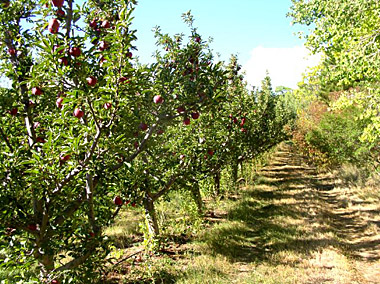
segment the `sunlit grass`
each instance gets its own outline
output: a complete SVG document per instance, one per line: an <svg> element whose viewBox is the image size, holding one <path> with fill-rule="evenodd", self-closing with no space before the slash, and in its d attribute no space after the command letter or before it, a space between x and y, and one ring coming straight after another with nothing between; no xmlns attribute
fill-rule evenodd
<svg viewBox="0 0 380 284"><path fill-rule="evenodd" d="M380 263L374 246L378 241L380 218L376 217L380 211L379 200L374 194L368 195L365 187L346 187L341 185L341 181L329 173L318 173L302 163L301 159L290 159L288 152L284 151L274 158L260 175L255 174L255 183L242 187L239 191L226 194L223 199L207 198L206 203L205 218L198 216L189 196L182 197L173 193L167 201L160 202L157 207L160 215L160 225L166 227L162 230L165 237L163 245L166 250L140 263L133 259L129 263L130 272L119 283L280 283L365 283L366 276L357 274L358 267L369 275L369 280L376 279L377 274L370 275L371 269ZM366 258L375 260L370 264L365 261ZM194 221L197 229L190 229ZM175 236L188 236L184 239ZM297 164L288 165L289 161Z"/></svg>

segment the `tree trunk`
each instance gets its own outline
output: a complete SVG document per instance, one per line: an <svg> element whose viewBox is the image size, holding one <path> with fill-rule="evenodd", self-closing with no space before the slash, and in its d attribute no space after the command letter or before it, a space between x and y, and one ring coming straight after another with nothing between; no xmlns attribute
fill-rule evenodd
<svg viewBox="0 0 380 284"><path fill-rule="evenodd" d="M192 196L197 206L198 211L199 215L201 215L203 214L203 210L204 206L200 191L199 184L196 180L192 180L193 184L191 187L191 190Z"/></svg>
<svg viewBox="0 0 380 284"><path fill-rule="evenodd" d="M237 182L238 176L238 162L234 162L232 166L232 184L234 192L236 193L236 192L238 188Z"/></svg>
<svg viewBox="0 0 380 284"><path fill-rule="evenodd" d="M145 218L149 236L148 237L148 238L153 240L154 239L159 235L159 228L157 220L157 218L154 206L154 201L148 191L145 195L143 202L145 211Z"/></svg>
<svg viewBox="0 0 380 284"><path fill-rule="evenodd" d="M221 172L217 171L214 176L215 190L215 192L216 196L220 196L220 173Z"/></svg>
<svg viewBox="0 0 380 284"><path fill-rule="evenodd" d="M50 255L45 253L41 253L41 248L37 248L35 252L35 256L38 261L40 268L40 277L41 281L47 280L46 279L51 271L54 269L54 255Z"/></svg>

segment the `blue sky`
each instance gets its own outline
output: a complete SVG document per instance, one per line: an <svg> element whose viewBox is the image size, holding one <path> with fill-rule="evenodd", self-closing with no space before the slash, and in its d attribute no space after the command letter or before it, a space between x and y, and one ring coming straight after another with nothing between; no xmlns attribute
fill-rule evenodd
<svg viewBox="0 0 380 284"><path fill-rule="evenodd" d="M138 4L134 9L132 25L137 31L138 39L135 43L139 51L133 53L139 57L140 62L145 63L153 62L152 55L156 49L154 34L151 30L156 26L160 26L163 33L168 33L172 35L179 33L185 33L189 31L187 25L183 23L181 15L190 10L195 19L194 26L198 27L198 31L204 39L210 37L214 38L211 47L215 53L220 53L220 60L227 61L233 53L237 55L246 75L246 79L251 86L259 86L268 69L274 86L281 85L296 88L307 66L315 66L319 60L319 56L311 57L308 61L304 59L309 53L303 45L305 43L294 33L307 28L299 26L291 26L291 18L286 17L291 5L291 0L238 0L234 1L220 0L138 0ZM83 4L84 0L77 0L76 3Z"/></svg>
<svg viewBox="0 0 380 284"><path fill-rule="evenodd" d="M301 79L301 74L308 65L316 65L318 58L313 57L310 61L303 60L308 52L303 46L304 40L300 40L294 33L305 28L298 26L291 26L291 18L285 17L291 6L291 0L239 0L235 1L219 0L140 0L133 14L134 16L133 26L137 31L138 39L136 43L138 50L137 54L143 63L153 62L151 56L155 49L155 41L152 30L155 25L160 26L164 33L174 34L188 31L187 27L182 21L181 14L190 10L195 19L195 25L203 37L213 37L211 48L221 54L220 60L228 60L231 54L237 54L240 62L247 74L247 79L251 85L258 85L268 68L274 85L285 85L291 87L296 87L296 83Z"/></svg>
<svg viewBox="0 0 380 284"><path fill-rule="evenodd" d="M163 31L172 34L187 31L187 26L181 21L181 14L190 10L195 18L195 25L203 36L210 36L214 38L212 46L214 50L222 53L222 57L228 59L231 53L237 53L242 61L248 60L251 49L259 45L267 47L292 47L303 43L292 33L297 30L289 25L292 19L285 17L291 4L291 0L239 0L235 1L219 0L139 0L134 13L133 26L137 29L138 45L141 52L141 57L143 61L147 60L154 49L154 42L152 28L157 25L161 27Z"/></svg>

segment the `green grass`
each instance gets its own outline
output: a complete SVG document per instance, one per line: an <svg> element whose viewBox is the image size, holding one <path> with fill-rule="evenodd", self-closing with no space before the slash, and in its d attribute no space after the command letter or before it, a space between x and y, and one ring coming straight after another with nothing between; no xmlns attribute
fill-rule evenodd
<svg viewBox="0 0 380 284"><path fill-rule="evenodd" d="M367 244L375 244L378 233L376 217L379 209L376 205L379 199L359 200L358 195L362 190L351 191L335 186L340 182L330 175L318 173L314 169L302 164L302 159L287 151L280 150L269 163L261 175L251 174L256 183L241 188L238 193L225 194L223 199L206 199L207 207L205 217L199 217L189 196L173 192L166 201L159 202L157 208L162 229L163 250L152 256L143 256L143 261L139 262L135 259L131 259L124 263L125 276L119 276L113 283L272 283L366 283L358 273L356 267L364 267L369 271L375 271L365 259L358 259L355 253L358 247L365 251L374 250ZM373 219L362 220L357 212L364 209L358 206L366 206L368 210L366 214ZM380 260L375 260L372 265L377 265ZM353 226L361 222L365 224L358 226ZM352 245L354 239L360 240ZM376 275L371 277L376 280Z"/></svg>

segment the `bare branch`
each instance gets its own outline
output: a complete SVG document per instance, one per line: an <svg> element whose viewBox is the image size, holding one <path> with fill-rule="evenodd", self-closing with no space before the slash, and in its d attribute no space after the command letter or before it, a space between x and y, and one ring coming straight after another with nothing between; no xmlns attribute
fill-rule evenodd
<svg viewBox="0 0 380 284"><path fill-rule="evenodd" d="M96 118L95 112L92 106L92 104L90 100L88 99L87 98L87 102L89 106L91 114L92 114L96 127L97 131L100 131L101 127L98 122Z"/></svg>
<svg viewBox="0 0 380 284"><path fill-rule="evenodd" d="M113 171L120 169L122 166L124 161L129 162L136 158L142 151L149 138L153 135L153 133L157 127L158 123L158 122L151 126L148 132L140 143L135 152L131 155L125 159L114 166L112 168Z"/></svg>
<svg viewBox="0 0 380 284"><path fill-rule="evenodd" d="M95 231L96 227L95 220L93 202L93 192L94 186L93 179L92 175L88 173L86 176L86 197L88 204L89 207L88 211L88 215L89 221L94 231Z"/></svg>
<svg viewBox="0 0 380 284"><path fill-rule="evenodd" d="M94 152L99 140L101 135L101 131L99 130L98 130L94 138L94 140L89 151L88 152L84 160L81 165L80 165L74 169L69 173L66 176L56 187L53 191L53 193L56 193L61 191L64 186L68 183L86 167L90 160Z"/></svg>
<svg viewBox="0 0 380 284"><path fill-rule="evenodd" d="M3 140L5 141L11 152L14 152L14 150L11 144L10 143L8 138L3 131L3 130L0 126L0 133L2 137Z"/></svg>
<svg viewBox="0 0 380 284"><path fill-rule="evenodd" d="M152 200L154 201L156 200L170 190L171 187L180 175L179 173L175 174L174 174L162 189L157 193L153 195L152 196Z"/></svg>

